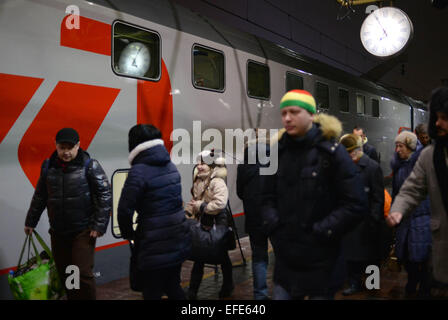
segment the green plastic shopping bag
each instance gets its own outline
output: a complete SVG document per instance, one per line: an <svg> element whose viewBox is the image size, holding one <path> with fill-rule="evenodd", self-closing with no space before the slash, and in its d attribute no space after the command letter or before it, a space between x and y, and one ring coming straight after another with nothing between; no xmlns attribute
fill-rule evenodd
<svg viewBox="0 0 448 320"><path fill-rule="evenodd" d="M64 292L51 251L35 230L32 235L27 235L21 252L17 269L13 274L9 274L8 278L8 282L13 295L16 300L40 300L59 299L64 293ZM33 234L44 250L48 259L42 259L38 252L33 239ZM28 243L28 260L23 264L21 264L22 258ZM32 245L35 256L30 259L30 249Z"/></svg>

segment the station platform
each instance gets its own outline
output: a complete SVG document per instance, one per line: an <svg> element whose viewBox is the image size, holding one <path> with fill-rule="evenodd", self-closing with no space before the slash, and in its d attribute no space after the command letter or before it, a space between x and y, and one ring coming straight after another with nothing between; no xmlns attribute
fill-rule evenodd
<svg viewBox="0 0 448 320"><path fill-rule="evenodd" d="M408 299L404 296L407 275L403 268L400 270L391 270L387 268L382 268L380 272L380 290L368 290L348 297L342 296L342 290L336 293L335 300L403 300ZM226 300L253 300L253 282L251 264L251 251L248 237L243 237L240 241L243 253L247 263L244 265L241 253L238 246L235 250L230 251L230 257L233 264L233 276L235 287L232 297ZM129 286L129 278L124 278L101 285L97 286L97 300L142 300L142 294L131 290ZM198 294L198 300L219 300L218 294L221 287L222 279L222 274L219 267L216 273L214 266L206 266L203 279ZM181 286L187 292L193 262L187 261L182 265L181 278ZM269 296L272 297L273 283L272 278L275 259L271 246L269 246L269 263L267 276L267 280Z"/></svg>

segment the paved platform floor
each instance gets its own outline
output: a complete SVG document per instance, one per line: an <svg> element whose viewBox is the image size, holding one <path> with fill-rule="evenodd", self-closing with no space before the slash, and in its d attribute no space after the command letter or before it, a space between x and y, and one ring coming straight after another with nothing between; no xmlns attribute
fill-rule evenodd
<svg viewBox="0 0 448 320"><path fill-rule="evenodd" d="M335 300L405 300L404 292L407 276L405 270L397 271L392 271L384 267L381 271L381 290L376 290L366 291L349 297L344 297L340 291L335 296ZM251 253L248 236L240 239L242 250L246 260L246 265L243 265L242 257L239 247L229 253L234 266L233 275L235 285L235 289L231 300L253 300L251 260ZM142 300L141 293L132 291L129 287L129 278L124 278L101 285L97 287L97 299L102 300ZM205 267L204 277L199 290L198 295L198 300L218 300L218 293L221 287L222 279L222 274L220 268L216 274L213 266ZM181 275L182 287L187 290L189 283L190 274L193 263L187 260L183 265ZM272 296L273 283L272 277L274 262L274 255L270 246L269 253L270 263L268 269L267 281L268 285L269 295Z"/></svg>

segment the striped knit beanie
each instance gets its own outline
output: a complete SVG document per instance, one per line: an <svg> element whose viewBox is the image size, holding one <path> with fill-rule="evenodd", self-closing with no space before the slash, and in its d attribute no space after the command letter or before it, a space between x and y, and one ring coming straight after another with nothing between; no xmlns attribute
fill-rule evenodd
<svg viewBox="0 0 448 320"><path fill-rule="evenodd" d="M313 114L317 113L316 112L316 103L314 98L308 91L302 90L291 90L285 94L282 98L280 102L280 109L290 106L295 106L300 107L308 111Z"/></svg>

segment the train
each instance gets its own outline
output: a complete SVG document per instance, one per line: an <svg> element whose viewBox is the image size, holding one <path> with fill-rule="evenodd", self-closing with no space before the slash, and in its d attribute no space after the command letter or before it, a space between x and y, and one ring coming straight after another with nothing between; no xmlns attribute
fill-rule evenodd
<svg viewBox="0 0 448 320"><path fill-rule="evenodd" d="M73 127L80 133L81 147L100 162L109 178L129 167L127 139L128 130L137 123L151 123L160 128L167 148L171 151L180 141L169 139L177 128L194 135L194 123L200 121L201 148L208 144L202 133L210 127L224 133L225 129L282 128L278 102L289 89L303 89L313 93L318 105L318 111L332 114L341 120L345 132L351 132L355 124L364 127L370 144L375 146L381 157L381 166L385 175L390 172L389 163L394 151L393 141L399 129L412 130L415 125L427 121L429 115L425 104L383 85L355 76L269 41L203 16L170 1L162 0L109 1L105 0L1 0L0 5L0 173L0 232L2 239L0 246L0 298L11 299L6 278L9 270L15 267L25 236L23 232L25 218L39 175L42 161L50 156L54 148L55 133L62 127ZM129 248L116 232L116 219L112 217L108 232L97 241L94 273L98 284L128 276ZM229 198L239 236L244 236L244 212L241 200L236 196L236 169L238 161L228 165ZM189 201L194 163L179 163L178 167L182 180L182 195L185 202ZM48 219L44 211L36 230L49 242Z"/></svg>

